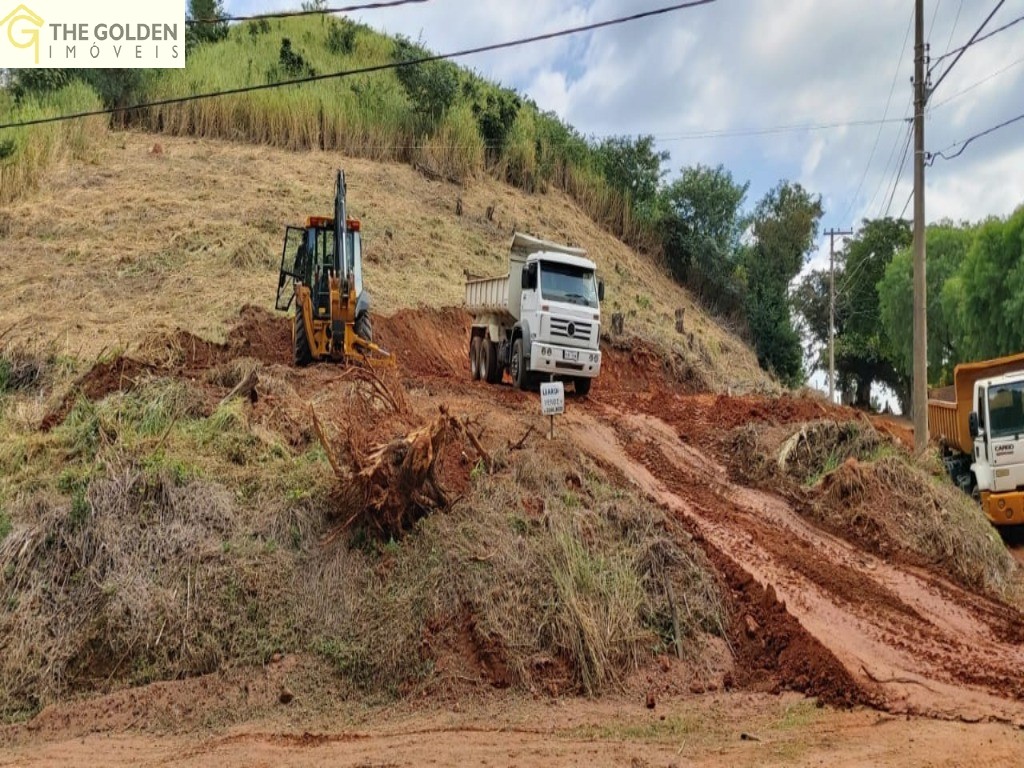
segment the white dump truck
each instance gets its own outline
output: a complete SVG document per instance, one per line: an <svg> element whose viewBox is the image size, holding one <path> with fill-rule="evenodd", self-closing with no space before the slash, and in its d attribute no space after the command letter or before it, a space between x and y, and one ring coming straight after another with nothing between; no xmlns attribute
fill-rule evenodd
<svg viewBox="0 0 1024 768"><path fill-rule="evenodd" d="M470 366L473 378L498 384L506 370L517 388L531 389L548 380L572 381L577 395L586 396L601 367L600 334L600 302L604 297L604 284L596 278L596 265L587 258L584 250L542 240L516 232L511 243L508 274L500 277L466 280L466 306L474 316L469 343Z"/></svg>

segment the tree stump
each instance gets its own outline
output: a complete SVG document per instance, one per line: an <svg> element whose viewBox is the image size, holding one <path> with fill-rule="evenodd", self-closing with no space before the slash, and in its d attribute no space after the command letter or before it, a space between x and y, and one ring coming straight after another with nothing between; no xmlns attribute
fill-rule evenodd
<svg viewBox="0 0 1024 768"><path fill-rule="evenodd" d="M612 314L612 331L614 335L622 335L624 332L624 316L620 311Z"/></svg>
<svg viewBox="0 0 1024 768"><path fill-rule="evenodd" d="M685 308L680 308L675 310L675 328L677 333L681 334L685 334L685 327L684 323L685 315Z"/></svg>

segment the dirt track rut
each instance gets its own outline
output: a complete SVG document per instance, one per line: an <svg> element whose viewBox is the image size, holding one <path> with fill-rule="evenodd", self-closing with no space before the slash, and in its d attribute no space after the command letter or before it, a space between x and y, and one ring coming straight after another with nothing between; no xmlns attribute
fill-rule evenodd
<svg viewBox="0 0 1024 768"><path fill-rule="evenodd" d="M699 450L683 443L673 427L654 416L600 408L570 417L578 444L597 458L620 469L633 482L696 529L711 547L762 585L769 586L801 625L834 655L861 689L862 699L894 712L967 720L993 719L1024 723L1024 686L1019 675L1024 663L1019 617L1010 609L966 591L923 571L890 564L810 525L778 497L732 484L724 467Z"/></svg>

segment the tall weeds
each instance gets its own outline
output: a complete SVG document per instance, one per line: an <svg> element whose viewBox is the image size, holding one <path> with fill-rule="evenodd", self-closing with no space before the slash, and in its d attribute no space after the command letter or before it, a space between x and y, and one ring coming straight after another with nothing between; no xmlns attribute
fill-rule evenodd
<svg viewBox="0 0 1024 768"><path fill-rule="evenodd" d="M9 203L26 192L36 188L43 173L50 167L70 159L84 158L106 131L104 118L94 117L79 120L8 130L0 133L0 203ZM98 109L102 106L98 97L89 87L81 83L74 83L56 92L35 98L29 97L18 103L6 93L0 92L0 119L4 122L21 122L60 113L73 113Z"/></svg>

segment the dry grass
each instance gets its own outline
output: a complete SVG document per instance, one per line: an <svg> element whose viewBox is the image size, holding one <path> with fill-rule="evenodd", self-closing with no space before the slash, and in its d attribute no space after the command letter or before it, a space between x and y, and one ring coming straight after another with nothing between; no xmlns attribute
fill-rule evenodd
<svg viewBox="0 0 1024 768"><path fill-rule="evenodd" d="M835 528L861 532L861 542L876 551L894 549L912 553L941 570L966 587L1004 598L1016 592L1020 581L1019 569L996 531L983 514L977 503L947 482L935 478L905 458L893 455L871 463L848 462L824 480L821 497L812 505L815 515Z"/></svg>
<svg viewBox="0 0 1024 768"><path fill-rule="evenodd" d="M425 518L399 543L329 535L347 515L324 451L302 439L297 419L308 418L308 408L288 382L287 372L242 358L216 367L196 382L142 375L128 392L115 392L98 402L80 401L62 424L44 435L11 419L12 403L36 396L22 391L9 395L0 414L0 620L0 719L20 719L71 695L261 663L275 652L316 652L332 662L342 679L367 691L393 695L424 687L477 682L531 689L598 692L615 686L655 652L673 650L677 630L682 651L697 660L707 633L721 631L723 608L715 577L697 547L654 506L605 483L595 471L552 444L495 456L496 474L459 464L458 450L448 456L444 478L462 472L461 502ZM399 432L409 408L397 382L398 412L380 408L371 383L358 379L336 381L318 397L317 408ZM212 408L201 387L228 387L258 369L262 401L255 406L239 398Z"/></svg>
<svg viewBox="0 0 1024 768"><path fill-rule="evenodd" d="M0 203L6 204L36 189L40 181L56 166L73 159L91 158L94 151L104 140L106 127L102 116L64 123L9 130L0 135ZM101 105L99 97L86 86L78 83L51 94L28 99L16 105L8 93L0 90L0 117L6 122L26 121L53 114L68 113L99 109ZM5 226L0 226L0 237Z"/></svg>
<svg viewBox="0 0 1024 768"><path fill-rule="evenodd" d="M588 248L609 288L605 313L623 312L627 328L666 345L687 342L674 331L675 308L685 308L687 329L703 347L707 367L724 389L749 390L769 382L746 345L707 316L664 270L638 254L591 220L569 196L558 191L529 195L483 176L464 187L430 181L406 165L377 163L322 153L293 153L276 149L133 134L111 136L98 151L98 163L72 166L51 176L39 194L9 207L9 232L0 238L4 251L17 254L0 289L0 330L15 325L12 337L56 339L60 353L89 359L105 348L128 347L145 335L182 327L206 338L219 339L245 303L271 308L276 287L276 262L285 223L300 224L308 214L330 212L333 170L342 165L348 173L351 211L364 220L367 283L378 311L389 313L410 305L452 306L463 303L463 270L496 275L507 269L506 251L514 227ZM464 199L464 216L454 215L458 197ZM155 140L163 144L163 155L149 153ZM492 222L484 214L492 205L496 212Z"/></svg>
<svg viewBox="0 0 1024 768"><path fill-rule="evenodd" d="M677 607L682 649L697 657L705 634L720 630L724 610L713 573L695 545L689 545L656 508L627 493L606 486L592 472L550 452L548 456L525 452L511 455L509 470L490 477L480 476L470 496L448 513L424 517L413 536L384 547L382 563L374 569L358 553L332 555L351 559L347 565L325 561L317 576L329 597L355 613L351 623L340 613L325 625L319 648L346 673L371 690L432 681L431 673L467 672L495 684L597 692L613 687L656 651L668 652L673 646L673 620L665 585L670 582L685 604ZM582 480L576 490L566 488L565 471Z"/></svg>
<svg viewBox="0 0 1024 768"><path fill-rule="evenodd" d="M964 586L1007 600L1020 590L1021 576L1004 544L975 501L948 483L942 466L915 461L896 441L877 432L867 421L849 422L821 421L770 428L757 424L736 431L733 441L733 470L749 482L783 491L796 501L795 508L837 534L870 551L886 556L899 556L930 566Z"/></svg>

